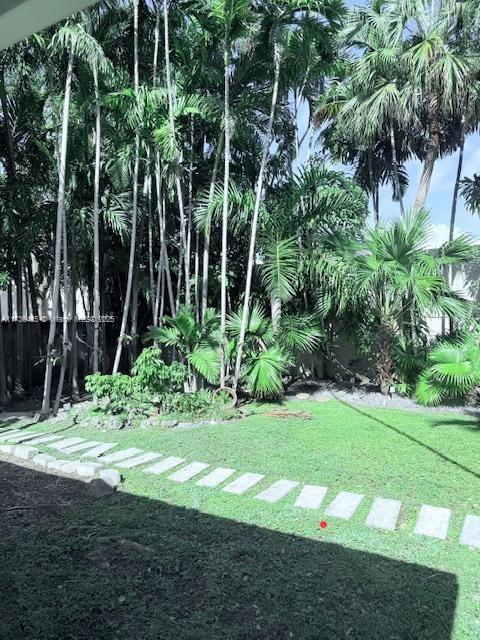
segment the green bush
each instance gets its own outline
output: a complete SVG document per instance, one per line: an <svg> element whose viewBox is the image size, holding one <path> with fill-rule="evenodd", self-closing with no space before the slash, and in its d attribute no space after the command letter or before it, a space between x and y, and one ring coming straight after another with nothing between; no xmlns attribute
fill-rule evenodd
<svg viewBox="0 0 480 640"><path fill-rule="evenodd" d="M182 363L174 362L170 365L166 365L161 358L161 350L155 347L150 347L143 350L137 359L132 369L135 385L139 390L162 395L169 392L181 391L183 384L187 377L187 368Z"/></svg>
<svg viewBox="0 0 480 640"><path fill-rule="evenodd" d="M198 414L205 410L208 406L212 404L212 393L207 390L202 390L192 393L171 393L165 394L162 398L162 408L165 413Z"/></svg>
<svg viewBox="0 0 480 640"><path fill-rule="evenodd" d="M85 385L86 391L98 398L108 398L113 402L122 401L132 396L134 389L134 381L130 376L122 374L108 375L104 375L96 373L85 377Z"/></svg>

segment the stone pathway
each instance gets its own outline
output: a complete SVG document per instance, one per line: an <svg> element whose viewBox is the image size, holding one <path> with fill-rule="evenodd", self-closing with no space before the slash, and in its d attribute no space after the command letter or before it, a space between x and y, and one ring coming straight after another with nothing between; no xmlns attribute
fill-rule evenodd
<svg viewBox="0 0 480 640"><path fill-rule="evenodd" d="M77 437L67 437L37 432L28 434L23 430L14 429L0 434L0 451L50 468L72 473L88 478L93 478L106 471L119 475L114 469L104 469L106 464L128 469L144 466L142 472L157 475L176 469L167 477L170 481L181 483L194 479L197 486L212 489L220 487L223 492L238 496L248 493L254 498L267 503L276 503L295 491L297 495L293 505L297 508L320 510L329 491L328 487L301 483L284 478L271 483L254 495L253 488L266 479L264 474L249 472L240 473L236 469L223 467L211 468L210 464L199 461L189 462L183 458L145 451L133 447L109 453L118 443L102 443ZM447 537L452 513L450 509L429 505L421 505L413 534L443 540ZM401 501L375 496L365 521L366 526L385 531L394 531L398 526L402 505ZM330 499L323 511L324 516L346 520L352 519L366 497L357 493L342 491ZM474 549L480 549L480 516L471 514L465 517L459 543ZM42 444L63 454L80 454L81 460L58 459L38 451L32 444ZM239 473L237 477L232 480L232 476ZM158 462L150 463L161 458Z"/></svg>

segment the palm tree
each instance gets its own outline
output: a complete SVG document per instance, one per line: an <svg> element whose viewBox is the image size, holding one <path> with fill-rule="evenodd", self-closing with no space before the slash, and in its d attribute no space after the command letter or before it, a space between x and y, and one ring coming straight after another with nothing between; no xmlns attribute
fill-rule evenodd
<svg viewBox="0 0 480 640"><path fill-rule="evenodd" d="M135 141L133 179L132 208L132 215L129 262L126 291L124 301L121 325L112 373L116 374L118 371L126 329L131 299L132 291L133 276L135 265L135 258L137 238L138 191L138 186L140 155L140 136L138 128L135 134ZM138 101L139 85L139 64L138 31L138 18L139 0L133 0L134 16L134 89L136 98Z"/></svg>
<svg viewBox="0 0 480 640"><path fill-rule="evenodd" d="M211 383L217 383L219 379L219 360L218 355L219 337L218 333L219 321L218 315L214 309L207 309L202 324L197 321L193 310L189 307L181 306L175 317L165 316L163 327L150 327L146 339L175 349L179 355L182 363L186 364L188 371L188 391L197 391L197 376L201 376Z"/></svg>
<svg viewBox="0 0 480 640"><path fill-rule="evenodd" d="M321 312L325 316L334 309L337 317L354 315L362 323L371 324L372 352L375 362L378 383L383 394L387 394L395 380L395 372L392 350L393 345L398 336L414 341L420 339L425 317L433 312L447 315L458 320L466 318L470 310L470 304L458 294L451 290L443 274L446 266L463 263L473 257L473 245L467 236L462 236L432 252L426 248L430 230L428 214L422 211L406 214L387 225L368 230L364 238L358 241L339 236L328 237L317 258L316 270L319 279Z"/></svg>
<svg viewBox="0 0 480 640"><path fill-rule="evenodd" d="M66 75L64 95L60 150L58 169L58 184L57 213L55 239L55 255L51 314L47 346L45 378L42 404L40 418L46 419L50 413L50 402L53 366L56 358L54 346L59 303L63 227L65 215L65 184L66 166L68 142L69 112L74 60L75 40L71 38ZM67 36L66 27L64 27L64 35Z"/></svg>
<svg viewBox="0 0 480 640"><path fill-rule="evenodd" d="M423 405L435 405L450 400L472 398L477 399L480 383L480 349L478 327L474 327L474 330L450 342L443 342L434 347L428 357L429 365L418 379L415 395L417 400Z"/></svg>

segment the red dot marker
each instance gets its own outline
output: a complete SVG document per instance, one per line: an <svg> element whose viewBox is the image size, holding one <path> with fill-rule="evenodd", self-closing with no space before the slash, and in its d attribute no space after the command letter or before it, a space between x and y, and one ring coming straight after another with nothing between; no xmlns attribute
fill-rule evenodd
<svg viewBox="0 0 480 640"><path fill-rule="evenodd" d="M327 527L327 523L326 521L322 521L319 523L319 527L321 528L325 528Z"/></svg>

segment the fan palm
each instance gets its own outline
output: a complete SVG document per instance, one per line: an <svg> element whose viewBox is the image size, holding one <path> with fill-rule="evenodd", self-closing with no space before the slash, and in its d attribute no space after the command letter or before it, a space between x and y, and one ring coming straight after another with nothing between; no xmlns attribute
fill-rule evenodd
<svg viewBox="0 0 480 640"><path fill-rule="evenodd" d="M207 308L204 317L203 324L197 321L193 310L186 306L181 306L175 317L164 316L164 327L150 327L145 339L154 341L176 350L188 368L190 391L195 391L197 382L194 373L203 377L212 384L217 383L219 379L219 359L218 355L219 335L219 318L215 310Z"/></svg>
<svg viewBox="0 0 480 640"><path fill-rule="evenodd" d="M442 343L433 348L428 357L429 365L421 375L418 381L416 389L416 398L423 405L433 405L453 399L461 399L470 396L480 385L480 345L478 331L455 341Z"/></svg>
<svg viewBox="0 0 480 640"><path fill-rule="evenodd" d="M378 382L383 393L387 393L395 377L391 349L397 336L414 337L419 330L425 317L432 313L445 314L456 320L465 319L470 311L470 304L459 294L451 290L443 274L443 269L447 266L461 263L472 258L474 246L468 236L462 236L434 251L426 249L430 230L428 214L422 212L407 214L385 226L367 231L364 238L359 241L333 236L327 239L315 266L320 286L319 309L325 317L333 308L338 315L357 312L366 322L370 313L373 318L374 333L372 342Z"/></svg>

